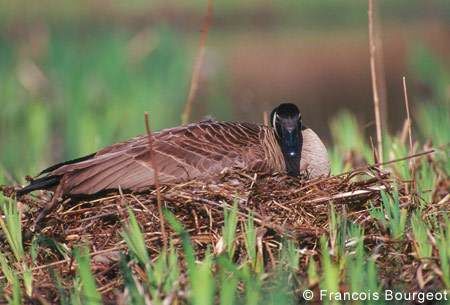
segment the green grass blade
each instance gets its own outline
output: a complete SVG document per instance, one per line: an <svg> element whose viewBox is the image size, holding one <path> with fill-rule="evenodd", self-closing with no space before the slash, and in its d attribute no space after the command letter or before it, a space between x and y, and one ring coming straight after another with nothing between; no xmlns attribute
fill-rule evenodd
<svg viewBox="0 0 450 305"><path fill-rule="evenodd" d="M418 257L422 259L425 258L429 258L432 254L432 246L428 238L428 228L426 224L422 219L419 212L415 212L411 218L411 226L417 249L417 253Z"/></svg>
<svg viewBox="0 0 450 305"><path fill-rule="evenodd" d="M55 286L57 290L59 298L59 303L62 305L70 305L69 299L68 295L61 282L61 280L59 276L55 270L50 268L49 270L48 270L53 283L55 283Z"/></svg>
<svg viewBox="0 0 450 305"><path fill-rule="evenodd" d="M150 259L147 250L144 237L140 228L137 220L133 212L128 208L129 221L126 226L125 231L121 232L122 237L126 242L129 248L143 266L149 265Z"/></svg>
<svg viewBox="0 0 450 305"><path fill-rule="evenodd" d="M338 267L333 263L329 252L327 239L323 235L320 239L321 248L322 256L322 277L320 285L321 289L325 289L329 292L339 292L339 282L340 284L339 276ZM325 304L328 301L326 300Z"/></svg>
<svg viewBox="0 0 450 305"><path fill-rule="evenodd" d="M132 272L124 255L121 255L121 257L119 263L119 267L123 276L124 285L128 290L129 296L129 300L130 304L137 305L144 305L145 303L145 298L139 291L136 285L135 280L133 277Z"/></svg>
<svg viewBox="0 0 450 305"><path fill-rule="evenodd" d="M0 200L0 204L5 217L4 221L0 214L0 226L2 230L5 235L9 245L17 261L18 262L22 260L24 256L24 251L22 241L22 236L21 217L15 202L10 199L6 199L2 197Z"/></svg>
<svg viewBox="0 0 450 305"><path fill-rule="evenodd" d="M205 259L200 263L196 267L191 274L191 301L193 305L210 305L214 304L215 285L213 276L211 271L212 267L212 258L211 254L207 253Z"/></svg>
<svg viewBox="0 0 450 305"><path fill-rule="evenodd" d="M22 299L20 283L18 277L14 273L13 277L12 286L12 294L11 298L7 298L10 305L18 305L22 304Z"/></svg>
<svg viewBox="0 0 450 305"><path fill-rule="evenodd" d="M7 280L10 284L13 284L15 274L8 261L7 257L1 252L0 253L0 267L3 273Z"/></svg>
<svg viewBox="0 0 450 305"><path fill-rule="evenodd" d="M224 225L222 229L222 233L224 241L225 246L227 250L228 255L233 258L234 250L234 244L236 231L237 221L238 221L237 212L238 208L237 207L237 200L235 200L233 204L232 210L228 210L225 206L224 209Z"/></svg>
<svg viewBox="0 0 450 305"><path fill-rule="evenodd" d="M185 257L187 263L188 271L189 272L195 269L195 253L189 235L182 225L172 213L168 210L164 210L163 212L166 219L172 228L180 237L182 241Z"/></svg>
<svg viewBox="0 0 450 305"><path fill-rule="evenodd" d="M84 304L94 305L101 304L102 300L101 296L97 290L95 280L90 267L90 257L87 248L76 248L74 251L74 255L76 260L78 264L77 272L81 283L83 296L82 298Z"/></svg>

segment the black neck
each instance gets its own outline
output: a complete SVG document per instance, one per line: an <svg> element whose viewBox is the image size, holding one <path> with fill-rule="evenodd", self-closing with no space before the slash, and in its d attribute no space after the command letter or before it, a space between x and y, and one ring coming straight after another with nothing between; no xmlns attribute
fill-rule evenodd
<svg viewBox="0 0 450 305"><path fill-rule="evenodd" d="M303 144L303 140L302 131L299 130L298 134L299 138L298 140L299 148L299 153L294 156L289 155L283 148L283 146L281 146L284 159L286 168L286 171L289 176L299 176L300 174L300 165L302 148Z"/></svg>

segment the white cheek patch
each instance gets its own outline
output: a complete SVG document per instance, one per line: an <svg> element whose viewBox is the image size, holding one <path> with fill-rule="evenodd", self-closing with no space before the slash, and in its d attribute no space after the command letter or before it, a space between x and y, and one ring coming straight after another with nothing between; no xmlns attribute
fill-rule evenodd
<svg viewBox="0 0 450 305"><path fill-rule="evenodd" d="M272 125L275 131L275 134L279 137L280 137L277 131L276 124L277 119L279 118L277 113L275 112L273 116L273 118Z"/></svg>

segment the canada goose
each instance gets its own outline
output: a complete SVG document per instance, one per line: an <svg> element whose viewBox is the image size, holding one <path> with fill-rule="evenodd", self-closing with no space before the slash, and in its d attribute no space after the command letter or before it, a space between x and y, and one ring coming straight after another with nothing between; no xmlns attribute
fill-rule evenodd
<svg viewBox="0 0 450 305"><path fill-rule="evenodd" d="M207 178L217 175L225 168L240 168L254 171L283 172L293 176L302 174L306 177L312 178L329 174L330 168L326 148L320 139L313 131L302 124L300 112L294 104L282 103L271 112L271 127L250 123L206 121L168 129L153 133L153 148L155 161L159 172L158 176L161 183L167 183L196 178ZM124 142L114 144L88 156L54 165L42 171L30 184L19 191L19 196L38 189L57 190L58 196L92 195L107 190L121 189L131 191L144 191L154 184L154 170L151 165L148 136L139 136Z"/></svg>

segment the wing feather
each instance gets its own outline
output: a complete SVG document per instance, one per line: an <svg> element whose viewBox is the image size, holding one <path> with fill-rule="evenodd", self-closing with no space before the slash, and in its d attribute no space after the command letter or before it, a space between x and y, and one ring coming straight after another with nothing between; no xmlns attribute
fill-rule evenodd
<svg viewBox="0 0 450 305"><path fill-rule="evenodd" d="M261 128L258 124L224 123L209 121L165 130L154 134L154 157L157 164L161 183L166 183L189 178L206 177L218 174L224 167L251 167L254 162L262 162L263 154L249 155L250 148L260 144L260 136ZM97 152L93 158L79 163L64 165L48 175L66 175L64 190L65 194L94 194L104 190L121 188L136 191L145 189L154 185L154 170L151 165L150 154L146 136L140 136L124 142L112 145Z"/></svg>

